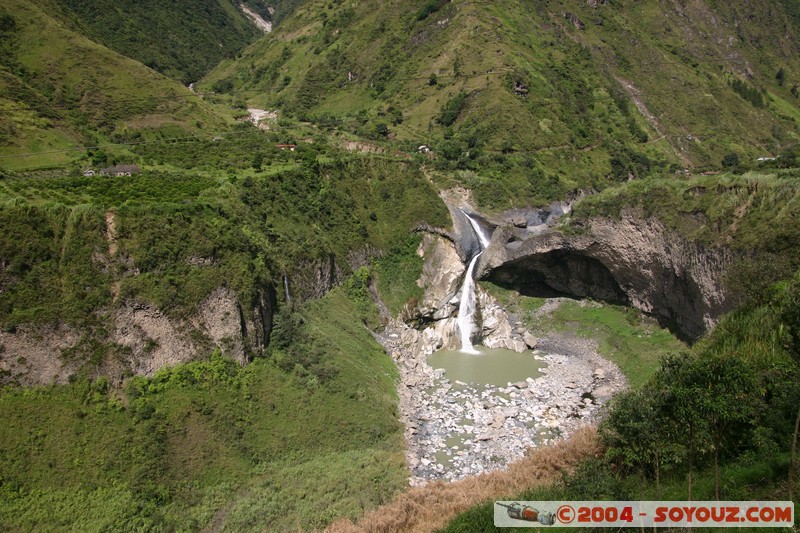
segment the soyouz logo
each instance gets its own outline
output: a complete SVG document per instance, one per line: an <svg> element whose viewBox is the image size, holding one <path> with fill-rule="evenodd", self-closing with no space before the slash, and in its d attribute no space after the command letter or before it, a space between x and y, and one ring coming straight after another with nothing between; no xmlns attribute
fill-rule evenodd
<svg viewBox="0 0 800 533"><path fill-rule="evenodd" d="M794 523L794 504L790 501L769 502L747 501L574 501L567 502L550 501L496 501L494 508L494 524L498 527L530 527L534 525L569 527L683 527L694 526L717 527L792 527Z"/></svg>

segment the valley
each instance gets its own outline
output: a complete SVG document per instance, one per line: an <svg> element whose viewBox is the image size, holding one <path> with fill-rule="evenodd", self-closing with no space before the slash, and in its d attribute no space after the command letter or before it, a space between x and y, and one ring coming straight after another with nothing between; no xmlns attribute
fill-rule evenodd
<svg viewBox="0 0 800 533"><path fill-rule="evenodd" d="M427 1L270 0L134 1L9 0L0 5L0 528L4 531L493 531L492 500L792 500L800 480L800 10L791 0L767 0L756 10L749 2L594 0Z"/></svg>

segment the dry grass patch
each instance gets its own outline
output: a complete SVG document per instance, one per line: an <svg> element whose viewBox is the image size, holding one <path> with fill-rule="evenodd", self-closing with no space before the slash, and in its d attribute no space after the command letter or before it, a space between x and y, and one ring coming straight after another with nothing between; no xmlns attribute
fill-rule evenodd
<svg viewBox="0 0 800 533"><path fill-rule="evenodd" d="M516 494L532 488L561 482L563 473L569 471L589 455L597 455L601 452L596 429L593 425L576 431L570 439L545 448L532 450L525 458L511 465L504 471L493 472L450 483L437 482L421 487L413 488L398 496L395 500L368 513L355 524L346 519L335 522L324 531L331 533L345 533L428 532L445 527L455 516L478 504L489 500L513 498Z"/></svg>

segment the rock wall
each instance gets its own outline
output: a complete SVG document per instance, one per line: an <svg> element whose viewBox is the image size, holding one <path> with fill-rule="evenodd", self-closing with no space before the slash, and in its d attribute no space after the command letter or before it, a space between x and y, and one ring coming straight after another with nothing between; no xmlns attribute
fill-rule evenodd
<svg viewBox="0 0 800 533"><path fill-rule="evenodd" d="M418 284L424 291L424 295L416 307L416 315L411 317L412 321L416 319L421 330L418 338L413 341L419 343L415 349L426 356L438 349L459 349L461 345L457 323L457 316L461 296L460 292L466 270L465 264L461 260L454 242L441 236L425 235L418 251L424 258L423 269ZM522 329L516 328L510 323L508 315L492 296L478 286L476 287L478 306L477 321L480 343L493 348L507 348L520 352L526 349Z"/></svg>
<svg viewBox="0 0 800 533"><path fill-rule="evenodd" d="M733 254L725 248L710 248L676 235L656 219L646 219L627 212L618 220L598 217L582 224L579 234L567 234L554 228L520 227L509 223L499 227L494 236L492 245L479 263L479 273L500 284L518 289L525 294L547 295L547 291L579 297L589 297L619 303L625 303L652 315L686 339L696 340L726 312L732 308L732 299L726 292L722 283L726 269L732 263Z"/></svg>
<svg viewBox="0 0 800 533"><path fill-rule="evenodd" d="M381 255L380 251L367 244L359 248L350 250L345 257L339 259L332 253L313 259L298 260L291 270L287 272L288 286L292 298L301 301L323 297L327 293L346 279L349 274L359 268L368 264Z"/></svg>
<svg viewBox="0 0 800 533"><path fill-rule="evenodd" d="M68 354L71 348L77 345L81 338L80 332L63 325L42 327L37 328L29 325L18 326L14 331L0 331L0 385L11 382L27 384L65 383L71 374L75 373L81 365L70 357L61 357L62 354Z"/></svg>
<svg viewBox="0 0 800 533"><path fill-rule="evenodd" d="M93 361L93 372L118 380L128 373L151 375L160 368L194 360L216 349L243 364L256 352L267 346L276 303L274 291L270 288L263 289L253 302L243 305L231 289L219 287L201 302L195 315L186 319L180 319L168 316L153 306L131 301L123 301L110 313L111 326L106 338L96 339L101 332L78 331L62 325L56 328L24 326L13 332L0 332L0 382L15 382L26 385L57 383L64 383L87 362L85 342L95 336L95 340L104 344L107 355L102 362Z"/></svg>

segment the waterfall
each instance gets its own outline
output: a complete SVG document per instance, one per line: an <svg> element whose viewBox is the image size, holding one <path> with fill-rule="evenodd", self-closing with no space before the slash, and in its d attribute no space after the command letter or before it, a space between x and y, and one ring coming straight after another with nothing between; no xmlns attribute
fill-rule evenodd
<svg viewBox="0 0 800 533"><path fill-rule="evenodd" d="M472 228L478 239L481 246L481 251L485 250L489 246L490 240L490 236L486 235L481 227L471 216L467 214L462 210L462 212L467 218Z"/></svg>
<svg viewBox="0 0 800 533"><path fill-rule="evenodd" d="M474 315L477 308L477 304L473 276L475 266L479 258L488 246L490 239L484 234L482 229L475 220L462 210L462 213L467 217L480 244L481 250L471 260L467 269L462 286L457 323L459 329L462 347L460 351L470 353L480 353L473 348L471 339L474 322Z"/></svg>
<svg viewBox="0 0 800 533"><path fill-rule="evenodd" d="M283 283L285 295L285 300L287 304L291 304L291 302L288 283L288 278L286 272L283 272Z"/></svg>
<svg viewBox="0 0 800 533"><path fill-rule="evenodd" d="M476 298L474 289L473 272L476 263L482 253L482 251L473 257L468 267L462 287L457 322L460 334L462 348L461 351L469 353L479 353L473 347L471 340L473 325L473 321L476 308Z"/></svg>

